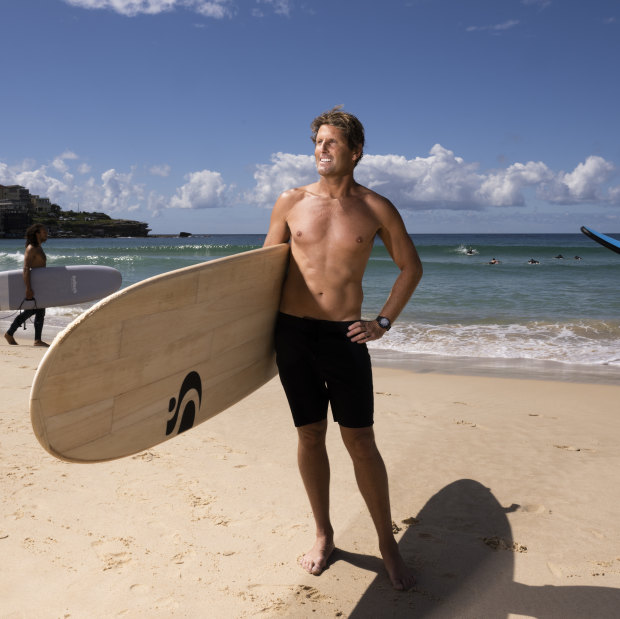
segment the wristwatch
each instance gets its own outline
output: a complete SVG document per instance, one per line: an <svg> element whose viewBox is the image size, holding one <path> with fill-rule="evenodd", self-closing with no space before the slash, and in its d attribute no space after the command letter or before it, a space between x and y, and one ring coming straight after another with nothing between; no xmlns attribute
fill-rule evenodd
<svg viewBox="0 0 620 619"><path fill-rule="evenodd" d="M380 315L375 319L379 326L387 331L390 330L391 326L391 321L386 317Z"/></svg>

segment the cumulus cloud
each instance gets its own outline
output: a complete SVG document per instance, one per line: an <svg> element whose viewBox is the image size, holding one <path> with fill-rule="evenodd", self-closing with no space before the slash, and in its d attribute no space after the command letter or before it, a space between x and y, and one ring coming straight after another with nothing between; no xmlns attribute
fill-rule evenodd
<svg viewBox="0 0 620 619"><path fill-rule="evenodd" d="M481 170L479 164L467 161L442 145L436 143L427 155L409 159L398 154L378 155L366 154L356 169L356 179L362 184L388 197L402 210L469 210L523 206L533 197L552 205L579 205L620 206L620 185L613 182L619 172L612 163L599 156L590 156L568 171L555 171L541 161L516 162L504 168ZM269 163L257 165L254 172L254 185L249 189L241 190L225 181L219 172L211 170L196 171L186 175L183 184L165 193L149 190L146 182L140 182L136 177L140 167L126 171L111 168L98 175L89 173L89 168L71 151L65 151L44 165L28 159L13 165L0 161L0 183L7 185L17 184L28 188L31 193L45 197L67 209L79 202L84 209L116 213L145 209L155 216L169 208L196 209L229 207L238 204L251 204L269 209L284 190L314 182L318 179L313 156L278 152L272 155ZM150 172L166 176L170 166L164 164L150 168Z"/></svg>
<svg viewBox="0 0 620 619"><path fill-rule="evenodd" d="M52 162L52 166L59 171L65 173L68 169L66 162L66 160L74 160L79 159L77 155L71 151L66 151L55 158Z"/></svg>
<svg viewBox="0 0 620 619"><path fill-rule="evenodd" d="M122 173L112 169L106 171L97 178L92 176L76 185L74 174L69 171L69 165L73 161L78 169L84 173L86 164L80 164L76 154L68 151L52 159L52 163L39 165L35 161L27 160L12 166L0 162L0 183L7 185L14 184L26 187L31 194L49 198L53 203L57 203L67 209L79 202L88 209L100 211L115 212L140 208L144 199L144 186L134 181L133 172Z"/></svg>
<svg viewBox="0 0 620 619"><path fill-rule="evenodd" d="M93 185L93 187L99 195L99 203L104 211L108 211L113 212L123 210L134 210L139 207L143 199L144 193L144 186L134 183L132 173L125 173L117 172L114 168L104 172L101 176L101 185Z"/></svg>
<svg viewBox="0 0 620 619"><path fill-rule="evenodd" d="M409 159L400 155L365 155L356 170L356 178L362 184L388 197L401 208L421 210L428 209L476 210L491 207L516 207L526 205L525 190L532 190L540 199L557 204L598 203L605 204L619 204L620 187L606 187L615 171L614 165L600 157L592 156L569 172L554 172L543 162L514 163L505 169L480 171L478 163L470 163L437 143L430 151L428 156ZM286 189L312 182L317 179L313 156L278 153L271 157L271 163L257 166L254 176L256 183L254 189L245 196L247 201L268 207L274 203L280 193Z"/></svg>
<svg viewBox="0 0 620 619"><path fill-rule="evenodd" d="M173 208L199 209L225 207L230 203L229 194L232 188L224 183L220 173L207 170L200 171L191 173L185 176L187 183L177 189L176 194L171 198L170 205Z"/></svg>
<svg viewBox="0 0 620 619"><path fill-rule="evenodd" d="M552 203L570 204L594 202L614 202L614 198L617 194L618 187L606 190L605 185L612 176L615 170L614 165L599 156L589 156L585 162L578 164L574 170L568 173L560 172L548 183L541 186L539 192L540 196Z"/></svg>
<svg viewBox="0 0 620 619"><path fill-rule="evenodd" d="M245 195L245 199L251 203L256 203L264 206L271 205L284 190L309 183L316 180L316 171L314 157L310 155L293 155L279 152L271 156L271 164L258 164L254 173L256 184L254 189Z"/></svg>

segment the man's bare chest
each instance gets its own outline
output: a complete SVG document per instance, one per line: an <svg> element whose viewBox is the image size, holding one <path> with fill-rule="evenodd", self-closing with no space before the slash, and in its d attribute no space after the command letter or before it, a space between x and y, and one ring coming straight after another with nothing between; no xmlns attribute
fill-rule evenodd
<svg viewBox="0 0 620 619"><path fill-rule="evenodd" d="M301 246L314 244L344 247L360 247L372 242L379 228L377 220L364 208L342 208L338 206L316 207L306 208L297 208L289 215L288 222L292 241Z"/></svg>

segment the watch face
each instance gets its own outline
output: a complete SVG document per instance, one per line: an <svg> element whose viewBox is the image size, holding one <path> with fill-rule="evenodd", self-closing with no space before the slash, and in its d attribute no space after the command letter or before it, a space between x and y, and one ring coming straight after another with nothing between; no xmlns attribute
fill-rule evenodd
<svg viewBox="0 0 620 619"><path fill-rule="evenodd" d="M386 329L390 326L390 322L387 318L383 317L378 320L379 324L382 328Z"/></svg>

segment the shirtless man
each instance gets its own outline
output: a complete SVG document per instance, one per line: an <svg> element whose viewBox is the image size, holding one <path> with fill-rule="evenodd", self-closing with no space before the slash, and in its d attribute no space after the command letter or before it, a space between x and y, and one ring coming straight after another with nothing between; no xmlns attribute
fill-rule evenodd
<svg viewBox="0 0 620 619"><path fill-rule="evenodd" d="M334 534L329 515L329 463L325 444L328 402L339 425L343 441L352 459L357 482L377 531L380 551L393 588L405 591L414 585L416 579L401 557L392 529L387 473L374 439L372 374L366 343L383 337L405 306L422 276L421 262L396 208L385 198L355 182L352 172L363 155L364 130L357 118L335 108L314 119L312 126L318 182L284 192L274 206L265 246L291 242L291 261L284 285L276 333L276 348L278 368L298 432L298 464L316 524L316 544L301 558L302 567L316 576L323 571L334 548ZM376 234L380 237L400 271L377 320L361 320L363 277Z"/></svg>
<svg viewBox="0 0 620 619"><path fill-rule="evenodd" d="M25 299L29 300L35 298L35 293L32 288L31 283L31 269L46 267L46 256L41 246L48 238L48 233L46 227L41 224L34 224L27 229L26 234L26 248L24 258L23 278L25 285ZM17 329L29 318L34 315L35 317L34 324L35 326L34 345L46 347L50 346L41 339L45 313L45 308L23 310L13 322L5 334L5 338L10 345L17 345L17 341L13 337Z"/></svg>

